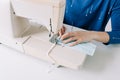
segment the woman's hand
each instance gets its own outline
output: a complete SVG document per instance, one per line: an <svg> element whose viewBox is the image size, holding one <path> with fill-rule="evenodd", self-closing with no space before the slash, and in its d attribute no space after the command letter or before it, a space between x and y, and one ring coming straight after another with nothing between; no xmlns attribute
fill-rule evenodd
<svg viewBox="0 0 120 80"><path fill-rule="evenodd" d="M72 45L69 46L74 46L80 43L87 42L94 40L99 41L104 43L108 43L109 39L109 37L108 33L104 32L92 31L78 31L65 33L66 28L64 27L63 26L59 32L59 36L60 34L61 39L64 43L68 43L72 41L74 42L70 44Z"/></svg>
<svg viewBox="0 0 120 80"><path fill-rule="evenodd" d="M73 32L70 32L65 34L61 36L61 40L63 40L63 43L68 43L72 41L74 42L69 46L74 46L80 43L87 42L91 41L92 40L96 37L94 33L91 31L77 31Z"/></svg>
<svg viewBox="0 0 120 80"><path fill-rule="evenodd" d="M72 41L74 42L69 46L74 46L80 43L87 42L94 40L99 41L105 43L107 43L109 41L109 37L108 33L104 32L92 31L76 31L74 32L69 32L65 34L64 33L61 37L61 41L62 39L64 43L68 43Z"/></svg>

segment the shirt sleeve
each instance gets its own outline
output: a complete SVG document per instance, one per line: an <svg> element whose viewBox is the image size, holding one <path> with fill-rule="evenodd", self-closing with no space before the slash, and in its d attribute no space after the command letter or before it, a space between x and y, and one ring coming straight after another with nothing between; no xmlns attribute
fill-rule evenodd
<svg viewBox="0 0 120 80"><path fill-rule="evenodd" d="M112 44L120 43L120 0L116 0L116 1L112 9L111 14L111 19L112 31L110 32L106 32L109 34L110 38L109 42L107 43Z"/></svg>

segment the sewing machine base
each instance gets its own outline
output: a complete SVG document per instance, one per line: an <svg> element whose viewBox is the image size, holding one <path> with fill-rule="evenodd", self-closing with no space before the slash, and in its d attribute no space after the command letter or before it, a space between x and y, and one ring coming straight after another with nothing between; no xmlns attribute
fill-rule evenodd
<svg viewBox="0 0 120 80"><path fill-rule="evenodd" d="M42 60L50 61L52 63L56 63L56 64L64 66L70 68L74 69L78 69L83 63L85 61L86 55L81 52L81 53L70 49L70 48L59 46L61 45L56 45L53 50L49 51L51 47L51 46L55 45L53 43L49 42L49 35L48 31L45 27L37 26L32 26L30 25L28 20L24 18L20 17L16 17L12 8L9 0L4 0L6 1L1 0L0 3L1 7L0 8L0 13L3 15L0 15L0 34L0 43L1 43L21 52L25 54L33 56L39 59L44 59ZM48 53L49 52L49 55Z"/></svg>
<svg viewBox="0 0 120 80"><path fill-rule="evenodd" d="M45 36L45 34L46 34L46 37L47 37L48 34L45 33L45 34L42 33L42 35L40 33L38 33L31 36L31 38L23 45L26 54L36 57L36 58L43 59L43 60L49 61L58 65L66 66L65 67L72 68L72 69L78 69L82 65L86 57L86 54L84 54L82 52L80 53L80 52L78 52L66 47L64 47L60 45L56 45L53 50L49 53L49 55L48 55L48 52L53 44L54 45L53 43L50 42L48 42L47 38L44 37L42 41L40 37L42 37L42 35ZM39 36L41 36L39 37ZM46 31L47 32L47 31Z"/></svg>
<svg viewBox="0 0 120 80"><path fill-rule="evenodd" d="M19 47L19 51L20 51L28 55L34 56L35 57L39 59L45 60L56 64L59 65L60 65L70 68L74 69L78 69L83 63L85 61L86 55L87 54L80 53L76 51L70 49L66 47L63 47L59 45L56 45L54 49L50 52L49 56L48 57L48 53L47 53L53 44L54 43L49 42L48 32L46 28L44 27L37 27L33 26L35 27L30 27L30 29L28 29L29 34L30 32L29 36L27 35L24 37L20 39L14 38L13 42L14 41L17 41L13 43L15 44L9 45L9 42L7 45L7 40L3 42L2 43L9 46L10 47L14 47L12 48L18 49ZM1 36L0 40L0 42L2 38L3 39ZM12 43L11 41L10 43Z"/></svg>

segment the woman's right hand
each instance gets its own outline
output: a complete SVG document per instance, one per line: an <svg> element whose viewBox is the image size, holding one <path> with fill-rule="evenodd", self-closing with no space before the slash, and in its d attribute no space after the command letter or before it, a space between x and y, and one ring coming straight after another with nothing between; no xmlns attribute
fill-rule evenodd
<svg viewBox="0 0 120 80"><path fill-rule="evenodd" d="M59 35L60 37L65 33L66 29L64 26L59 30Z"/></svg>

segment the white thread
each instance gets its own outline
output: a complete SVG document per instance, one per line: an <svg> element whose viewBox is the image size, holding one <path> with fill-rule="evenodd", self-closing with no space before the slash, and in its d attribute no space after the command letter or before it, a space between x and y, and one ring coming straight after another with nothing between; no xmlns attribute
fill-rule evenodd
<svg viewBox="0 0 120 80"><path fill-rule="evenodd" d="M91 14L93 9L93 5L92 5L90 10L90 14Z"/></svg>
<svg viewBox="0 0 120 80"><path fill-rule="evenodd" d="M87 17L88 15L88 13L89 9L87 9L86 14Z"/></svg>
<svg viewBox="0 0 120 80"><path fill-rule="evenodd" d="M71 7L73 7L74 1L75 0L72 0Z"/></svg>
<svg viewBox="0 0 120 80"><path fill-rule="evenodd" d="M111 7L108 12L108 15L111 13L112 7Z"/></svg>

